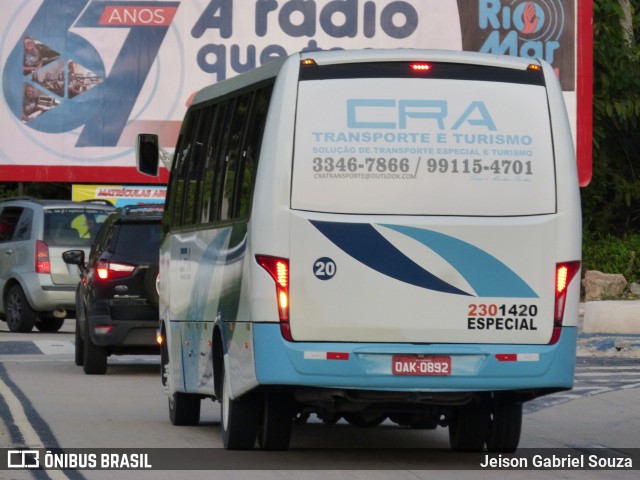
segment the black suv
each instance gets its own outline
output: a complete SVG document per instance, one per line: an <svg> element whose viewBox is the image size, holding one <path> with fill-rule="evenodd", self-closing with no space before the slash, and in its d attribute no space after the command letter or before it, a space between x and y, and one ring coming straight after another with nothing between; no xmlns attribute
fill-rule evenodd
<svg viewBox="0 0 640 480"><path fill-rule="evenodd" d="M162 206L156 204L130 206L117 210L106 219L97 234L86 263L83 250L71 250L63 253L65 263L77 265L81 274L76 297L75 364L83 367L86 374L104 374L107 369L107 356L114 354L159 354L159 347L156 341L156 333L159 321L157 279L162 217Z"/></svg>

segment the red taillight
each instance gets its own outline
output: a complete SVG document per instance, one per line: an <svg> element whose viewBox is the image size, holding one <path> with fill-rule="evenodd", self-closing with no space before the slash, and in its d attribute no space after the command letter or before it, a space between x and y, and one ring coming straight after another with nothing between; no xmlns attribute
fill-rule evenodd
<svg viewBox="0 0 640 480"><path fill-rule="evenodd" d="M415 72L425 72L429 71L432 67L431 68L431 64L427 63L419 62L420 63L415 62L417 63L411 63L410 66L411 70Z"/></svg>
<svg viewBox="0 0 640 480"><path fill-rule="evenodd" d="M289 318L289 263L288 259L268 256L257 255L255 260L269 273L276 283L276 289L279 317L282 335L285 340L289 341L293 340L290 329Z"/></svg>
<svg viewBox="0 0 640 480"><path fill-rule="evenodd" d="M568 288L572 280L578 272L580 268L580 261L574 261L557 264L556 269L555 292L554 325L554 329L550 344L553 344L557 342L560 336L565 307Z"/></svg>
<svg viewBox="0 0 640 480"><path fill-rule="evenodd" d="M101 326L103 325L99 325L94 327L94 333L98 335L104 335L112 333L113 329L113 326L109 325Z"/></svg>
<svg viewBox="0 0 640 480"><path fill-rule="evenodd" d="M96 265L96 272L99 279L104 280L111 280L120 278L124 278L130 276L135 269L135 266L123 264L116 263L107 261L99 261Z"/></svg>
<svg viewBox="0 0 640 480"><path fill-rule="evenodd" d="M35 260L35 269L36 273L50 274L51 270L48 245L42 241L38 240L36 243Z"/></svg>

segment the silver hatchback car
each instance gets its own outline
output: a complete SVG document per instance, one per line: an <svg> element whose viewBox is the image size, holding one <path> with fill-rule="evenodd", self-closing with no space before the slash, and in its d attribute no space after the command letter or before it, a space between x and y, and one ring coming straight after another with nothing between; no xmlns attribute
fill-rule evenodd
<svg viewBox="0 0 640 480"><path fill-rule="evenodd" d="M115 207L102 204L56 200L41 200L25 197L0 199L0 319L7 322L10 332L30 332L34 326L41 331L54 332L59 330L67 317L75 317L75 294L78 282L77 267L68 265L62 260L62 252L71 249L83 249L88 254L93 236L102 222Z"/></svg>

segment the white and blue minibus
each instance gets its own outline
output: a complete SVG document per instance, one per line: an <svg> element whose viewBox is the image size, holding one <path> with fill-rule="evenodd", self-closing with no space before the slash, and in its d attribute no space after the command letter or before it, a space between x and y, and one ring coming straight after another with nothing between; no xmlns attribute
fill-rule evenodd
<svg viewBox="0 0 640 480"><path fill-rule="evenodd" d="M198 424L202 398L220 401L221 429L225 448L288 448L294 423L313 415L328 424L340 419L363 428L392 423L415 428L448 427L453 450L515 451L520 439L523 402L573 387L580 285L581 213L573 140L561 90L553 69L545 61L465 52L375 49L356 51L315 51L296 54L200 90L187 110L171 165L159 269L161 362L171 421L176 425ZM155 135L140 135L138 153L140 171L157 174L159 153Z"/></svg>

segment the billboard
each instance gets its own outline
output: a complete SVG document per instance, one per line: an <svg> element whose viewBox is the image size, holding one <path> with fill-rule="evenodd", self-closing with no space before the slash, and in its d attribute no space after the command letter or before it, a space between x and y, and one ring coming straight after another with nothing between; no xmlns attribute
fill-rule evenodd
<svg viewBox="0 0 640 480"><path fill-rule="evenodd" d="M166 187L158 185L112 185L104 184L96 185L81 184L72 186L72 201L80 201L103 200L107 201L116 207L122 207L130 205L135 205L158 204L164 205L166 194Z"/></svg>
<svg viewBox="0 0 640 480"><path fill-rule="evenodd" d="M473 51L547 59L554 67L561 81L572 124L578 154L581 185L587 185L591 175L591 0L238 0L16 0L4 2L0 18L1 117L0 144L0 181L42 181L108 183L164 183L168 177L165 170L158 180L136 172L134 144L138 133L158 133L162 147L174 148L182 117L193 94L203 87L296 52L323 49L398 48L426 48Z"/></svg>

